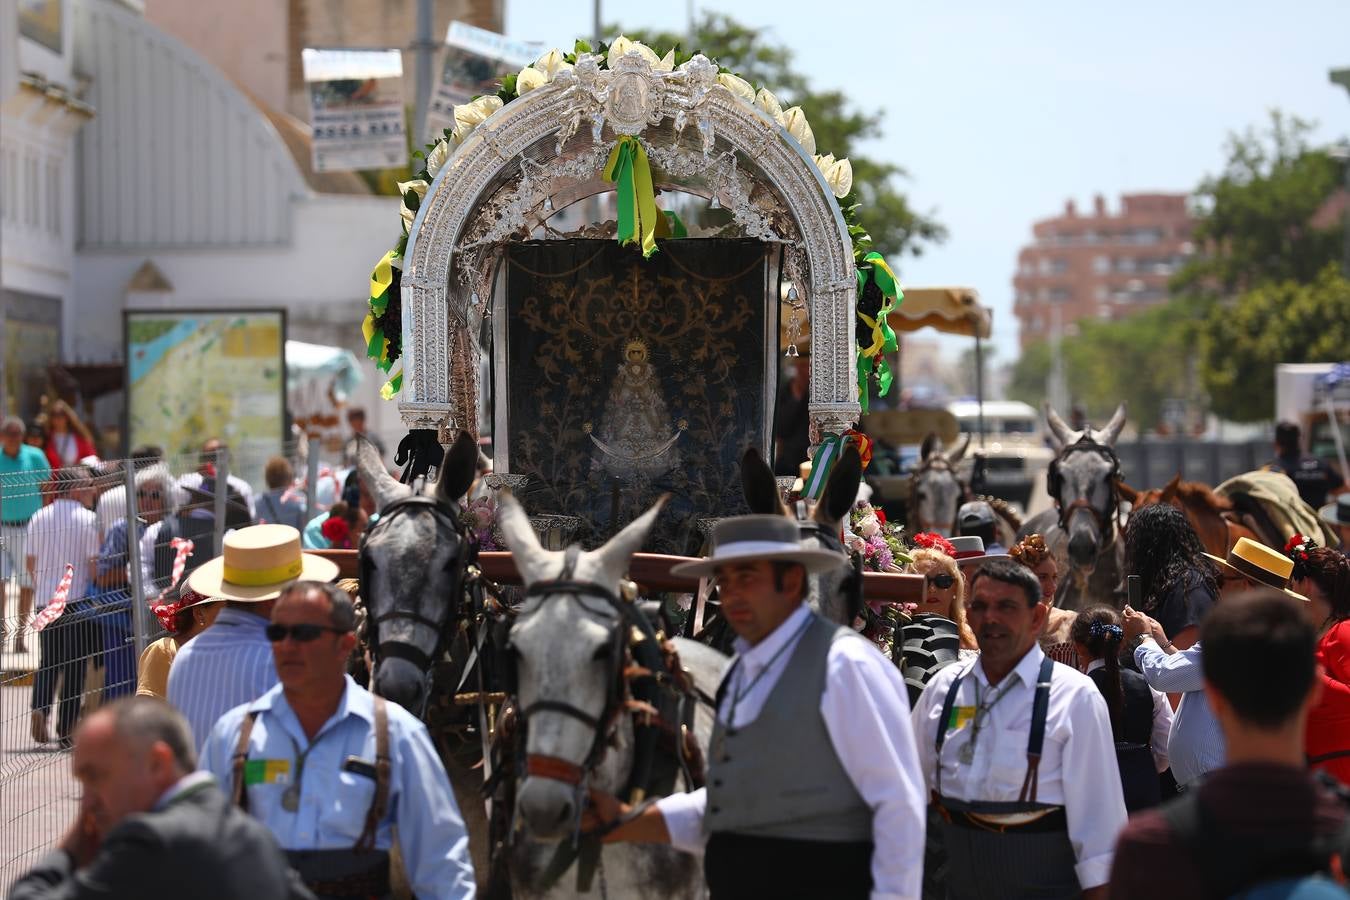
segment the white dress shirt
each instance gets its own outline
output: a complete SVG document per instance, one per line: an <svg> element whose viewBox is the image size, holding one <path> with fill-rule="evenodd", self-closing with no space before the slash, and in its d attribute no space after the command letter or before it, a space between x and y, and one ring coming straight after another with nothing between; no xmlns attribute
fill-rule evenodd
<svg viewBox="0 0 1350 900"><path fill-rule="evenodd" d="M1152 731L1150 744L1156 771L1162 774L1169 766L1168 748L1170 731L1173 719L1173 711L1166 695L1150 687L1153 701ZM1083 674L1088 674L1105 666L1105 661L1100 659L1089 662Z"/></svg>
<svg viewBox="0 0 1350 900"><path fill-rule="evenodd" d="M1115 842L1128 818L1119 777L1103 777L1118 770L1106 701L1090 678L1072 668L1056 662L1052 675L1043 749L1039 765L1037 802L1065 806L1069 839L1077 860L1075 871L1084 890L1108 883ZM1005 678L1015 680L1005 688L1008 693L992 705L983 722L971 764L960 763L959 756L971 739L977 684L980 697L987 700L992 689L980 662L947 666L927 684L912 713L922 771L930 789L937 789L936 736L947 692L958 675L965 674L952 714L960 726L947 734L941 753L941 791L944 796L966 802L1017 802L1027 771L1027 751L1035 686L1045 653L1036 644Z"/></svg>
<svg viewBox="0 0 1350 900"><path fill-rule="evenodd" d="M873 812L872 900L895 900L920 897L927 799L919 772L915 743L909 716L907 688L897 668L865 640L842 639L832 642L827 657L826 685L819 708L836 754L856 789ZM784 671L810 612L804 604L759 644L752 646L740 639L735 642L739 662L717 713L727 726L744 726L755 720ZM675 795L657 801L674 847L692 853L702 853L707 839L703 831L706 788ZM727 722L734 696L759 679L735 704L735 722Z"/></svg>
<svg viewBox="0 0 1350 900"><path fill-rule="evenodd" d="M1195 785L1205 774L1224 765L1227 743L1205 695L1201 643L1172 654L1165 653L1151 637L1146 637L1135 650L1135 662L1152 688L1169 693L1179 693L1183 695L1175 713L1169 740L1170 765L1177 783L1184 787Z"/></svg>
<svg viewBox="0 0 1350 900"><path fill-rule="evenodd" d="M84 598L88 591L92 571L91 562L99 556L100 545L96 514L75 500L61 497L37 511L28 521L26 536L26 555L35 561L33 598L35 611L43 610L50 602L62 578L67 562L74 567L68 598L69 603Z"/></svg>

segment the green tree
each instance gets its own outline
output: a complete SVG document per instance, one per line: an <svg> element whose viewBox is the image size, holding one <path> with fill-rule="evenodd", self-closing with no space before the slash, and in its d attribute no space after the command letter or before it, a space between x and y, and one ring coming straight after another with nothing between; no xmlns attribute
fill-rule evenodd
<svg viewBox="0 0 1350 900"><path fill-rule="evenodd" d="M1210 394L1213 411L1235 421L1259 421L1271 418L1274 408L1274 366L1286 362L1331 362L1344 360L1350 351L1350 282L1339 273L1336 263L1328 263L1311 283L1303 284L1292 279L1263 285L1245 293L1234 303L1214 306L1201 331L1200 349L1204 384Z"/></svg>
<svg viewBox="0 0 1350 900"><path fill-rule="evenodd" d="M1304 284L1313 281L1328 262L1340 259L1341 227L1316 228L1311 220L1339 184L1340 165L1323 150L1311 147L1308 140L1313 125L1273 110L1268 128L1229 135L1226 167L1220 175L1204 179L1196 193L1199 221L1194 233L1200 254L1173 278L1172 292L1227 296L1267 281L1293 280Z"/></svg>
<svg viewBox="0 0 1350 900"><path fill-rule="evenodd" d="M896 184L907 175L901 166L854 152L861 141L882 136L882 114L858 111L840 90L814 90L807 79L793 67L792 50L769 39L763 29L750 28L724 13L705 11L695 25L692 51L703 54L758 87L769 89L787 106L800 105L812 127L819 152L850 158L854 172L854 190L840 205L861 203L860 220L872 237L877 250L896 263L902 255L921 255L926 244L942 242L947 230L930 214L915 210ZM623 29L613 26L606 28L607 34L621 34L661 50L686 43L685 36L643 29Z"/></svg>

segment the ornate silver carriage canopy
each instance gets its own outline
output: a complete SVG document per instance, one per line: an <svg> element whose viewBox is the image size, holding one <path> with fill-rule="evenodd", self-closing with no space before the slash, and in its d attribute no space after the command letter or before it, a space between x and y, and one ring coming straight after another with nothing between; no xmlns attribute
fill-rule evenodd
<svg viewBox="0 0 1350 900"><path fill-rule="evenodd" d="M859 386L895 345L885 315L899 298L893 276L877 254L864 255L866 234L847 224L837 199L851 190L849 162L816 153L806 117L698 55L683 62L621 37L599 53L551 51L504 84L501 92L456 109L456 128L428 149L420 177L401 185L405 236L375 269L365 333L371 356L388 372L401 357L402 369L386 387L409 429L480 432L482 334L490 336L495 471L519 487L531 475L536 493L531 512L569 514L605 480L611 495L583 515L601 537L657 488L690 496L681 514L689 521L727 514L734 465L713 482L697 473L727 466L727 446L770 448L781 328L789 356L808 319L811 338L809 409L812 443L845 433L860 417ZM711 236L653 241L672 224L658 210L652 222L652 194L692 194L726 210L730 223ZM619 220L563 235L549 223L559 209L618 188ZM858 298L869 280L888 288L879 316L855 316ZM638 246L615 245L616 230ZM861 355L854 330L869 337Z"/></svg>

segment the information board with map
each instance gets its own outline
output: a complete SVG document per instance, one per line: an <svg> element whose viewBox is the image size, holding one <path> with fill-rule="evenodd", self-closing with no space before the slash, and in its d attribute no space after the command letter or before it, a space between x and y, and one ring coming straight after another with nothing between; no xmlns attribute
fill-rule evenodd
<svg viewBox="0 0 1350 900"><path fill-rule="evenodd" d="M127 379L127 448L155 444L171 456L196 452L206 438L220 437L231 450L231 471L254 485L262 484L262 471L268 457L281 453L284 439L285 356L285 314L283 310L175 310L167 311L127 311L123 322Z"/></svg>

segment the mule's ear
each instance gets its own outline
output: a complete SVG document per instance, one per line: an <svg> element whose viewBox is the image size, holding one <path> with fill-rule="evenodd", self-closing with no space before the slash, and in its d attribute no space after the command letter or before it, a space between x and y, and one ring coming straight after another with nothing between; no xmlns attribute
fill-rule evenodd
<svg viewBox="0 0 1350 900"><path fill-rule="evenodd" d="M825 524L836 525L848 514L857 498L862 476L862 467L861 458L856 448L849 445L832 469L821 497L813 514L815 521Z"/></svg>
<svg viewBox="0 0 1350 900"><path fill-rule="evenodd" d="M1052 441L1057 451L1076 440L1072 431L1053 408L1047 400L1044 406L1047 424L1050 430Z"/></svg>
<svg viewBox="0 0 1350 900"><path fill-rule="evenodd" d="M546 576L546 571L553 555L542 547L520 503L510 493L502 493L498 503L498 524L503 538L512 555L523 582L526 587Z"/></svg>
<svg viewBox="0 0 1350 900"><path fill-rule="evenodd" d="M627 571L630 558L641 547L659 514L668 500L668 495L662 495L652 507L616 534L593 554L607 583L617 582Z"/></svg>
<svg viewBox="0 0 1350 900"><path fill-rule="evenodd" d="M1124 403L1120 403L1106 427L1096 432L1094 438L1098 443L1109 446L1114 444L1122 430L1126 420L1126 407Z"/></svg>
<svg viewBox="0 0 1350 900"><path fill-rule="evenodd" d="M361 481L375 501L378 510L382 511L395 501L403 499L411 495L411 488L399 482L389 474L382 461L379 453L370 441L362 435L357 435L357 467Z"/></svg>
<svg viewBox="0 0 1350 900"><path fill-rule="evenodd" d="M477 443L467 431L461 430L452 445L446 450L435 487L435 497L446 504L453 504L466 494L473 482L477 471L479 453Z"/></svg>
<svg viewBox="0 0 1350 900"><path fill-rule="evenodd" d="M955 465L961 460L969 448L973 437L972 433L966 432L965 439L958 449L948 454L947 457L950 464Z"/></svg>
<svg viewBox="0 0 1350 900"><path fill-rule="evenodd" d="M741 460L741 479L744 498L752 513L758 514L787 515L787 510L782 501L773 471L755 447L748 447Z"/></svg>
<svg viewBox="0 0 1350 900"><path fill-rule="evenodd" d="M935 432L929 432L922 441L920 452L922 461L926 461L935 450L940 450L942 446L941 440Z"/></svg>

